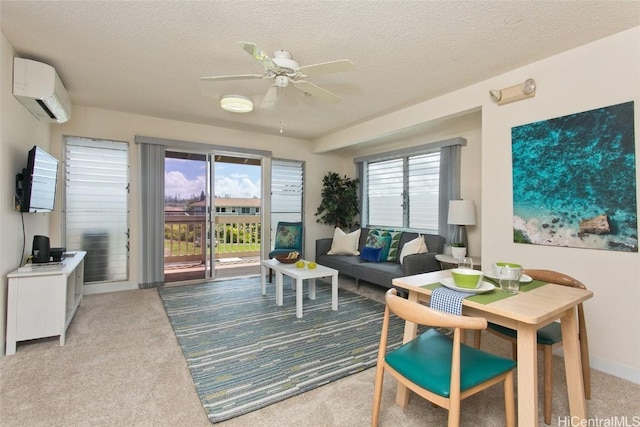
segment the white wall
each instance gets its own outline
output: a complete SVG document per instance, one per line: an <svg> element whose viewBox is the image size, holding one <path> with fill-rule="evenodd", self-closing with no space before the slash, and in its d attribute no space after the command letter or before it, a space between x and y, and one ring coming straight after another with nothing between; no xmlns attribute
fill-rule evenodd
<svg viewBox="0 0 640 427"><path fill-rule="evenodd" d="M27 166L28 151L36 144L45 150L49 151L49 125L38 121L12 94L13 59L15 52L4 35L0 33L0 177L0 274L2 278L0 285L0 354L4 355L5 349L6 305L7 297L7 280L6 275L16 269L22 261L23 243L25 253L30 254L34 235L49 235L49 214L41 213L21 213L14 210L13 196L15 192L15 175ZM22 219L24 217L24 235Z"/></svg>
<svg viewBox="0 0 640 427"><path fill-rule="evenodd" d="M498 259L518 260L527 267L559 270L580 279L594 292L594 298L585 303L592 367L640 383L640 341L632 330L640 321L640 254L610 251L514 244L512 237L511 127L629 101L635 101L636 163L640 165L640 26L632 29L524 67L451 93L329 135L315 141L314 150L319 153L334 150L356 151L357 144L384 138L388 139L395 133L401 134L413 128L423 127L426 123L465 114L481 108L482 114L481 157L475 161L481 161L481 194L477 193L472 183L463 177L463 196L481 200L482 257L484 267ZM531 77L537 81L538 89L535 98L499 107L489 99L488 91L511 86ZM463 161L463 167L474 171L477 166L467 165L475 160L468 156Z"/></svg>
<svg viewBox="0 0 640 427"><path fill-rule="evenodd" d="M492 86L502 89L532 76L539 85L536 98L501 107L489 102L483 106L483 135L482 178L483 188L491 187L492 191L483 191L483 225L482 254L484 261L507 259L522 260L527 267L559 270L580 279L594 292L594 298L585 304L592 362L594 367L640 383L640 342L638 332L630 332L640 321L640 254L635 253L516 244L512 243L511 140L510 133L511 127L635 100L636 176L640 170L640 27L636 28L530 65L493 79Z"/></svg>

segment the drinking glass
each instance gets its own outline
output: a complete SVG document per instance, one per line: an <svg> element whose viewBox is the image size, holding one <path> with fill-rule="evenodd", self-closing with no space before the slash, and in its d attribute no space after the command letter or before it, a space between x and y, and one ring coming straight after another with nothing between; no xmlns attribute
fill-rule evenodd
<svg viewBox="0 0 640 427"><path fill-rule="evenodd" d="M473 261L471 257L463 257L458 260L458 268L462 268L473 269Z"/></svg>
<svg viewBox="0 0 640 427"><path fill-rule="evenodd" d="M501 290L509 294L517 294L519 290L519 286L522 269L521 267L500 267L499 274L499 281Z"/></svg>

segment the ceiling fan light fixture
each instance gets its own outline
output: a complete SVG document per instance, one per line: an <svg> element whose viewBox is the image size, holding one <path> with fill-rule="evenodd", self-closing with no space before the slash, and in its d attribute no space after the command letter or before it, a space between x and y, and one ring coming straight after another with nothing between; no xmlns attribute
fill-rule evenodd
<svg viewBox="0 0 640 427"><path fill-rule="evenodd" d="M227 111L237 113L247 113L253 111L253 102L251 98L241 95L225 95L221 97L220 104L221 108Z"/></svg>

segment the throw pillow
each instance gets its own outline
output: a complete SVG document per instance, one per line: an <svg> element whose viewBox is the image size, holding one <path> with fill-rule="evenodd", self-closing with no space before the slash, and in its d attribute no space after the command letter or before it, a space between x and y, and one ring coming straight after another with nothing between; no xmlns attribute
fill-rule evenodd
<svg viewBox="0 0 640 427"><path fill-rule="evenodd" d="M302 228L300 224L292 224L280 223L277 225L274 249L298 249L302 247Z"/></svg>
<svg viewBox="0 0 640 427"><path fill-rule="evenodd" d="M338 226L335 229L331 248L327 254L330 255L360 255L358 247L361 230L360 228L348 234L344 233Z"/></svg>
<svg viewBox="0 0 640 427"><path fill-rule="evenodd" d="M402 248L399 259L401 265L405 256L413 254L429 252L427 247L423 236L419 235L418 237L406 243Z"/></svg>
<svg viewBox="0 0 640 427"><path fill-rule="evenodd" d="M398 258L399 252L398 250L399 246L399 242L402 235L402 231L382 230L382 236L389 236L391 240L388 254L387 261L391 262L395 262Z"/></svg>
<svg viewBox="0 0 640 427"><path fill-rule="evenodd" d="M385 230L370 229L366 240L365 245L375 248L381 247L382 251L380 261L388 261L388 258L391 245L391 236L387 234L387 235L384 234Z"/></svg>
<svg viewBox="0 0 640 427"><path fill-rule="evenodd" d="M380 262L383 248L380 247L376 248L368 246L364 246L361 253L360 257L363 261L372 262Z"/></svg>

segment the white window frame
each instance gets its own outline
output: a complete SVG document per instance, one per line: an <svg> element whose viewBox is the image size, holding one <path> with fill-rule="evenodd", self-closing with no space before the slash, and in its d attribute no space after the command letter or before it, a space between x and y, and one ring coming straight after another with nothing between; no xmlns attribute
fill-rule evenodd
<svg viewBox="0 0 640 427"><path fill-rule="evenodd" d="M396 229L417 230L437 234L439 213L438 196L440 173L440 153L438 149L431 152L368 162L364 162L364 176L363 195L366 199L362 212L363 222L368 227L388 227ZM416 166L422 166L426 164L436 164L424 173L420 173ZM420 178L421 182L416 182L416 178ZM419 175L411 172L418 171Z"/></svg>
<svg viewBox="0 0 640 427"><path fill-rule="evenodd" d="M460 168L461 148L467 145L467 140L459 136L451 139L428 143L412 147L354 158L358 177L360 181L360 199L361 203L360 216L360 222L365 227L377 227L426 233L436 233L445 237L452 233L447 223L448 207L448 200L460 199ZM402 159L403 165L402 176L404 193L400 192L396 197L402 200L403 221L401 226L385 224L383 219L382 224L374 224L369 220L368 179L368 165L379 162ZM437 190L435 188L436 177L420 182L429 188L430 193L426 201L432 205L428 207L432 219L426 223L416 225L409 222L409 215L411 199L421 193L411 191L411 185L407 183L410 173L407 163L409 159L432 153L439 153L439 172ZM414 209L416 204L414 199Z"/></svg>

